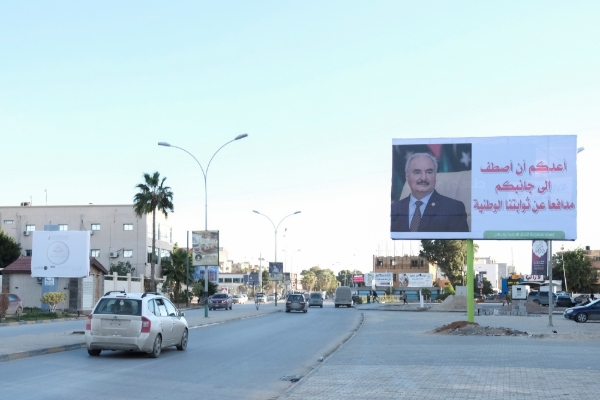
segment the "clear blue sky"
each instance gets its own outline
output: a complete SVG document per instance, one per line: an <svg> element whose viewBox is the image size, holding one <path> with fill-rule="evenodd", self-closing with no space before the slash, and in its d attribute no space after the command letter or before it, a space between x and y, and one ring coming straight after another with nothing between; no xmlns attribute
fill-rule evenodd
<svg viewBox="0 0 600 400"><path fill-rule="evenodd" d="M251 212L256 208L276 221L293 211L303 211L282 223L279 240L279 261L293 262L295 270L310 267L371 269L371 255L394 252L389 235L389 204L392 138L576 134L585 151L579 154L579 239L566 248L589 245L600 250L596 205L598 195L595 158L600 144L600 3L596 1L460 2L341 1L117 2L3 2L0 6L0 206L15 205L33 198L34 205L43 205L48 190L48 205L130 203L144 172L160 171L174 191L175 214L170 217L178 242L185 243L185 231L204 227L202 174L192 158L179 150L156 146L163 140L190 150L205 166L215 149L242 132L250 137L226 146L215 158L208 173L209 229L221 230L221 242L235 261L256 261L261 253L269 262L273 259L273 229L265 218ZM511 248L516 266L527 273L530 242L480 242L480 255L511 263ZM396 243L397 255L403 244Z"/></svg>

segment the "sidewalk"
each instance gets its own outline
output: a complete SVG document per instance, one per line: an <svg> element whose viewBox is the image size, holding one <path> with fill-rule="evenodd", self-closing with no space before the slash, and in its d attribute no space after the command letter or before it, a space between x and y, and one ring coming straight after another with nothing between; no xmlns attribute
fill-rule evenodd
<svg viewBox="0 0 600 400"><path fill-rule="evenodd" d="M553 327L548 327L549 315L523 316L475 316L475 322L482 326L511 328L526 332L523 336L454 335L432 333L434 329L453 322L467 320L466 313L425 311L389 312L362 309L359 305L357 310L365 315L364 324L353 337L315 369L282 395L281 400L342 399L432 399L449 400L478 399L497 400L516 399L539 400L551 398L596 399L600 390L600 345L600 322L579 324L553 314Z"/></svg>
<svg viewBox="0 0 600 400"><path fill-rule="evenodd" d="M82 317L78 320L81 321L81 329L61 332L3 337L0 343L0 362L8 361L40 355L84 348L85 344L84 330L86 318ZM286 305L279 304L277 308L271 303L261 304L259 311L252 305L233 307L233 310L226 310L210 311L208 319L204 317L204 309L183 310L190 329L196 329L212 325L226 323L250 318L254 318L282 311ZM5 326L0 329L11 329L12 326ZM65 321L72 321L78 319L65 319ZM33 323L37 325L43 322ZM51 322L58 324L62 322Z"/></svg>

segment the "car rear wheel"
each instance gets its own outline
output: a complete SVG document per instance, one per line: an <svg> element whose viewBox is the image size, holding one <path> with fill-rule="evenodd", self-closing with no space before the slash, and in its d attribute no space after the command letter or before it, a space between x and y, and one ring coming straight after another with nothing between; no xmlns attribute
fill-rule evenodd
<svg viewBox="0 0 600 400"><path fill-rule="evenodd" d="M99 356L101 352L101 350L89 349L88 350L88 354L91 356Z"/></svg>
<svg viewBox="0 0 600 400"><path fill-rule="evenodd" d="M338 308L340 306L337 304L335 304L335 308Z"/></svg>
<svg viewBox="0 0 600 400"><path fill-rule="evenodd" d="M177 350L182 351L186 350L188 342L188 329L184 330L180 344L181 345L176 346Z"/></svg>
<svg viewBox="0 0 600 400"><path fill-rule="evenodd" d="M588 318L587 314L583 313L580 313L575 316L575 318L576 322L583 323L585 323L588 319Z"/></svg>
<svg viewBox="0 0 600 400"><path fill-rule="evenodd" d="M307 310L303 310L304 313L307 313Z"/></svg>
<svg viewBox="0 0 600 400"><path fill-rule="evenodd" d="M232 310L232 305L230 305L229 310Z"/></svg>
<svg viewBox="0 0 600 400"><path fill-rule="evenodd" d="M321 305L320 308L323 308L323 305Z"/></svg>
<svg viewBox="0 0 600 400"><path fill-rule="evenodd" d="M149 355L150 358L157 358L159 357L161 353L162 342L163 341L159 333L154 340L153 349L151 353Z"/></svg>

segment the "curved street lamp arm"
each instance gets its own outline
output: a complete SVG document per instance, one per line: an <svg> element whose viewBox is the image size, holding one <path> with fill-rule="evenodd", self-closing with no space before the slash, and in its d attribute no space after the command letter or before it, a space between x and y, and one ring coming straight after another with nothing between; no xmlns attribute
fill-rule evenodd
<svg viewBox="0 0 600 400"><path fill-rule="evenodd" d="M216 154L224 147L228 144L232 142L237 140L238 139L234 139L224 144L218 149L215 152L210 159L208 165L207 164L206 175L208 172L208 170L213 159Z"/></svg>
<svg viewBox="0 0 600 400"><path fill-rule="evenodd" d="M267 216L266 215L254 210L252 211L255 213L263 216L269 220L273 226L276 232L277 228L275 226L275 225L271 219Z"/></svg>
<svg viewBox="0 0 600 400"><path fill-rule="evenodd" d="M207 170L205 173L205 171L200 163L193 154L186 150L182 148L177 146L169 145L169 147L171 147L179 149L185 152L191 156L197 163L200 167L204 176L205 180L206 178Z"/></svg>
<svg viewBox="0 0 600 400"><path fill-rule="evenodd" d="M290 216L297 214L299 212L295 212L293 213L288 215L283 218L279 223L276 228L276 232L283 221L284 220Z"/></svg>

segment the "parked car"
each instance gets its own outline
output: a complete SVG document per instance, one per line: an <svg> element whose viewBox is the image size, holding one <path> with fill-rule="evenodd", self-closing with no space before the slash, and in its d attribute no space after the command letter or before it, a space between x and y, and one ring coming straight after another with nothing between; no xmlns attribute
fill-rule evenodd
<svg viewBox="0 0 600 400"><path fill-rule="evenodd" d="M529 293L528 298L527 300L535 303L541 305L548 306L549 304L549 292L545 291L534 291ZM557 298L556 294L552 293L552 302L555 303Z"/></svg>
<svg viewBox="0 0 600 400"><path fill-rule="evenodd" d="M297 311L301 311L305 313L308 311L308 307L309 303L305 299L304 295L300 294L292 294L288 296L286 303L286 312Z"/></svg>
<svg viewBox="0 0 600 400"><path fill-rule="evenodd" d="M98 302L88 317L85 330L85 337L88 354L92 356L98 356L104 350L119 350L144 352L153 358L159 357L163 348L170 346L175 346L182 351L187 348L188 340L188 324L184 316L169 300L157 293L153 292L143 293L107 292Z"/></svg>
<svg viewBox="0 0 600 400"><path fill-rule="evenodd" d="M208 303L209 310L215 310L219 308L223 308L226 310L232 310L232 298L229 294L225 293L217 293L210 297Z"/></svg>
<svg viewBox="0 0 600 400"><path fill-rule="evenodd" d="M474 297L475 302L480 303L484 302L487 296L476 293L475 292Z"/></svg>
<svg viewBox="0 0 600 400"><path fill-rule="evenodd" d="M600 320L600 299L595 299L591 303L581 306L577 306L566 309L563 314L565 318L573 320L577 322L583 323L589 320Z"/></svg>
<svg viewBox="0 0 600 400"><path fill-rule="evenodd" d="M232 296L232 304L245 304L246 302L245 296L237 294Z"/></svg>
<svg viewBox="0 0 600 400"><path fill-rule="evenodd" d="M557 307L571 307L575 305L575 303L573 303L572 298L567 294L560 293L559 295L558 293L554 304Z"/></svg>
<svg viewBox="0 0 600 400"><path fill-rule="evenodd" d="M275 300L275 296L277 295L273 294L269 294L267 297L267 301L273 301Z"/></svg>
<svg viewBox="0 0 600 400"><path fill-rule="evenodd" d="M314 292L310 294L309 301L309 307L316 306L320 306L318 307L323 308L323 296L321 292Z"/></svg>
<svg viewBox="0 0 600 400"><path fill-rule="evenodd" d="M573 298L575 303L579 304L584 302L588 300L589 299L589 295L585 294L581 294Z"/></svg>
<svg viewBox="0 0 600 400"><path fill-rule="evenodd" d="M14 294L8 294L9 305L8 306L6 313L7 315L20 314L23 312L22 301L18 295Z"/></svg>

